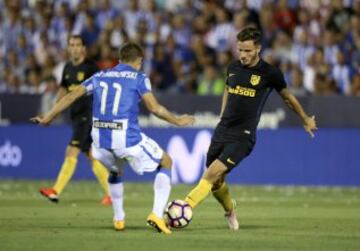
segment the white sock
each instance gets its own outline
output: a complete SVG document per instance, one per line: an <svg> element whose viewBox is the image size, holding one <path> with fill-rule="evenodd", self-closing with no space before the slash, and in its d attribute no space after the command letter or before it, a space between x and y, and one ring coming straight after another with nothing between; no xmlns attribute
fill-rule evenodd
<svg viewBox="0 0 360 251"><path fill-rule="evenodd" d="M165 207L167 204L171 189L171 181L169 175L164 172L159 171L156 176L154 182L154 201L153 208L152 212L156 214L159 218L162 218L164 213Z"/></svg>
<svg viewBox="0 0 360 251"><path fill-rule="evenodd" d="M109 183L109 190L112 201L112 205L114 212L114 220L124 220L125 218L125 214L123 206L123 201L124 195L123 197L124 189L122 181L121 183L114 183L116 184Z"/></svg>

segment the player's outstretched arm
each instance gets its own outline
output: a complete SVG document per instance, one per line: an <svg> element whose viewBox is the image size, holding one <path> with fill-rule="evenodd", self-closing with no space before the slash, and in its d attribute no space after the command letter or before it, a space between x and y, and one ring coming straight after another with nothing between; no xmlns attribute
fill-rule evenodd
<svg viewBox="0 0 360 251"><path fill-rule="evenodd" d="M78 87L71 92L66 95L54 105L50 111L43 116L38 116L30 119L32 122L40 124L45 126L50 124L55 117L67 108L79 98L85 94L86 94L86 89L84 86L80 85Z"/></svg>
<svg viewBox="0 0 360 251"><path fill-rule="evenodd" d="M315 116L308 116L303 109L301 105L295 96L291 94L287 88L285 88L280 91L280 94L285 103L301 117L305 131L309 133L312 138L314 137L314 131L317 130L316 122L315 120Z"/></svg>
<svg viewBox="0 0 360 251"><path fill-rule="evenodd" d="M149 111L158 117L168 122L177 126L183 126L192 125L195 121L194 117L186 114L180 116L176 116L169 111L163 106L158 102L154 95L150 92L149 92L145 94L144 94L142 98L145 104L145 105Z"/></svg>
<svg viewBox="0 0 360 251"><path fill-rule="evenodd" d="M67 92L66 88L65 88L62 86L60 86L57 93L56 98L56 103L60 101L68 92Z"/></svg>

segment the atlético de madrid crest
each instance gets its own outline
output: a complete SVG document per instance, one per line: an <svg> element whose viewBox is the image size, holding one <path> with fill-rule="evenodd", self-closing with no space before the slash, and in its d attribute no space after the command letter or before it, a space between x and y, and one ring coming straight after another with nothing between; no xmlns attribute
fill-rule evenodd
<svg viewBox="0 0 360 251"><path fill-rule="evenodd" d="M85 73L83 72L78 72L77 75L77 80L79 81L83 81L85 77Z"/></svg>
<svg viewBox="0 0 360 251"><path fill-rule="evenodd" d="M261 76L253 74L252 73L250 80L251 85L255 86L259 84L261 79Z"/></svg>

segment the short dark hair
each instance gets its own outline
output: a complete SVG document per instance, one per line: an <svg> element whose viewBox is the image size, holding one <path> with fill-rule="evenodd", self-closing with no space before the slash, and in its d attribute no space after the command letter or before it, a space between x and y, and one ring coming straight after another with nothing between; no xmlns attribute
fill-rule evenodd
<svg viewBox="0 0 360 251"><path fill-rule="evenodd" d="M243 41L247 41L251 40L255 43L253 44L259 45L261 41L261 32L259 29L252 27L248 27L246 28L245 28L237 34L237 40L243 42Z"/></svg>
<svg viewBox="0 0 360 251"><path fill-rule="evenodd" d="M136 43L128 42L121 46L120 50L119 51L119 58L121 62L132 62L139 58L143 57L143 51L141 47L137 44Z"/></svg>
<svg viewBox="0 0 360 251"><path fill-rule="evenodd" d="M71 34L70 36L69 34L68 41L69 43L70 39L76 39L80 40L83 46L86 46L84 40L82 36L78 34Z"/></svg>

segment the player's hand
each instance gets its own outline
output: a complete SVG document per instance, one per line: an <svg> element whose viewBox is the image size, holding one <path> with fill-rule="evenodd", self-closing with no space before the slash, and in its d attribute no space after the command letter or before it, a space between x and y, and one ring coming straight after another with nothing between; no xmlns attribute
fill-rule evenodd
<svg viewBox="0 0 360 251"><path fill-rule="evenodd" d="M49 117L45 116L37 116L30 119L31 122L45 126L48 126L51 122L52 121Z"/></svg>
<svg viewBox="0 0 360 251"><path fill-rule="evenodd" d="M194 124L195 120L195 118L193 116L185 114L186 115L182 115L178 117L176 125L179 126L185 126Z"/></svg>
<svg viewBox="0 0 360 251"><path fill-rule="evenodd" d="M312 138L314 138L314 131L316 131L318 129L316 125L315 117L314 115L310 117L309 116L305 118L304 123L304 127L305 131L309 133Z"/></svg>

